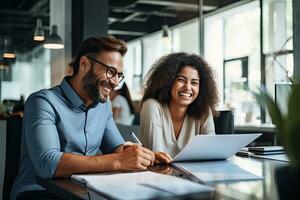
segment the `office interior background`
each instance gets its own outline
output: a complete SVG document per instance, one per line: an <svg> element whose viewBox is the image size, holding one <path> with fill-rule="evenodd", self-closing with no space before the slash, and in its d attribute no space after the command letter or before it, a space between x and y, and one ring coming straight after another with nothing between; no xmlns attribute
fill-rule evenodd
<svg viewBox="0 0 300 200"><path fill-rule="evenodd" d="M143 94L143 81L152 64L160 57L168 53L181 51L203 55L215 71L220 95L220 109L229 109L233 111L236 125L260 125L266 123L271 123L270 116L256 102L251 92L257 90L261 85L265 85L269 93L275 98L275 83L290 83L290 77L294 74L293 25L293 0L253 0L239 1L235 0L217 1L200 1L196 0L182 1L139 0L79 1L64 0L20 1L14 0L2 2L0 24L1 52L3 56L6 49L10 49L15 55L11 58L1 57L1 112L10 112L11 106L8 100L19 100L21 95L27 98L32 92L59 84L63 77L71 72L68 64L72 59L80 42L89 36L110 35L124 39L128 44L129 49L125 59L125 81L129 87L133 99L138 102ZM50 50L43 47L44 41L34 41L34 35L41 30L45 40L53 33L53 24L57 27L58 36L62 39L63 48Z"/></svg>
<svg viewBox="0 0 300 200"><path fill-rule="evenodd" d="M275 128L265 108L258 104L252 94L259 87L264 85L275 100L278 95L288 96L284 92L280 94L276 93L275 86L289 84L293 75L300 75L300 4L298 0L141 0L3 0L0 5L0 117L4 119L11 114L16 103L38 90L51 87L60 83L64 76L73 74L69 64L72 60L80 43L86 38L93 36L111 35L125 40L128 44L128 51L124 59L125 80L138 109L140 100L143 94L143 86L145 78L151 66L158 58L169 53L182 51L202 55L214 69L220 97L219 110L229 109L233 111L235 133L252 132L263 132L259 144L275 145L276 141L274 136ZM57 43L59 47L45 45L51 39Z"/></svg>

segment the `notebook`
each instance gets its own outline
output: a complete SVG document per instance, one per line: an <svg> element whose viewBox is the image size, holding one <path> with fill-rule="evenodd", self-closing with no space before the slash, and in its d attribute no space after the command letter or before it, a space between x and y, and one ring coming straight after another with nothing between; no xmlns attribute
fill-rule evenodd
<svg viewBox="0 0 300 200"><path fill-rule="evenodd" d="M259 155L268 155L283 154L285 153L284 148L281 146L259 146L255 147L249 147L248 149L249 151Z"/></svg>
<svg viewBox="0 0 300 200"><path fill-rule="evenodd" d="M232 156L236 153L241 149L257 138L263 134L233 134L211 135L198 135L188 142L188 144L173 158L173 162L188 161L214 160L224 160Z"/></svg>

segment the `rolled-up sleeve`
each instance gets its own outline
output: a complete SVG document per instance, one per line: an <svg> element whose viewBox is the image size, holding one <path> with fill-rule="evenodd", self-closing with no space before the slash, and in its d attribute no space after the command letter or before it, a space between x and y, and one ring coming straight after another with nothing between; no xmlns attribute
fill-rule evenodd
<svg viewBox="0 0 300 200"><path fill-rule="evenodd" d="M43 93L38 95L33 95L29 97L26 103L25 109L24 120L25 135L24 135L29 156L30 160L34 167L36 173L38 177L45 178L53 178L61 157L63 153L61 152L60 143L58 132L56 126L56 120L55 111L47 99L45 98L46 94Z"/></svg>

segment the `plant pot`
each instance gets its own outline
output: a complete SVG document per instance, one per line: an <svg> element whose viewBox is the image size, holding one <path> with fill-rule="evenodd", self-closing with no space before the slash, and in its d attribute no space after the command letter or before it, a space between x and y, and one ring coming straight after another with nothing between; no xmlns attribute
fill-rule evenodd
<svg viewBox="0 0 300 200"><path fill-rule="evenodd" d="M279 196L281 200L293 200L300 199L300 169L291 168L290 166L286 166L278 168L277 168L275 172L275 179L277 186Z"/></svg>

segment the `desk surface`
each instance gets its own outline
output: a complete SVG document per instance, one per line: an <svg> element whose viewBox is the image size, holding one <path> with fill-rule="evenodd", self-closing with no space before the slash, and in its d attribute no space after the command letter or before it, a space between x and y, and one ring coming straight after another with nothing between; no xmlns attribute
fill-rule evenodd
<svg viewBox="0 0 300 200"><path fill-rule="evenodd" d="M211 199L216 200L223 199L221 200L231 199L249 199L253 200L255 199L274 200L279 199L278 197L274 174L276 168L287 165L288 164L284 162L261 159L234 157L230 160L240 167L265 178L263 180L226 182L214 184L216 190L214 193L204 194L195 194L188 196L183 197L185 198L180 197L177 199ZM47 180L41 179L37 181L42 186L57 195L66 199L81 200L89 200L106 199L104 196L91 190L83 185L70 179L61 179ZM150 170L181 177L194 181L197 180L187 174L186 174L171 166L155 166Z"/></svg>

